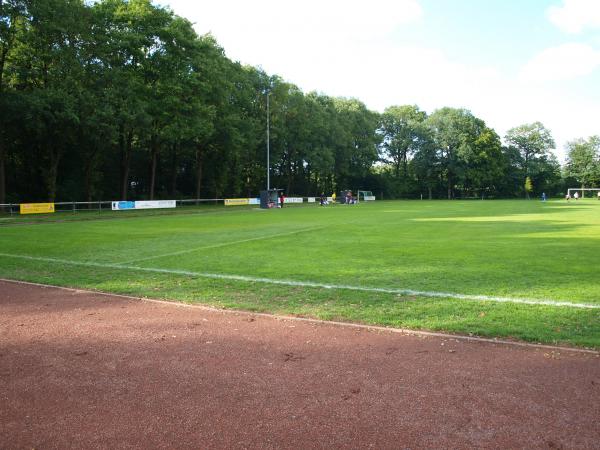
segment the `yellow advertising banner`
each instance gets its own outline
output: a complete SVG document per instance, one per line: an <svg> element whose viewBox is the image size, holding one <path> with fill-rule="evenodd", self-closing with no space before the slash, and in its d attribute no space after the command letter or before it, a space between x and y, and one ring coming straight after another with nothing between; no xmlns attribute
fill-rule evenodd
<svg viewBox="0 0 600 450"><path fill-rule="evenodd" d="M247 198L236 198L232 199L225 199L224 203L226 207L227 206L233 206L248 205L249 203L249 199Z"/></svg>
<svg viewBox="0 0 600 450"><path fill-rule="evenodd" d="M20 204L20 214L33 214L54 213L55 211L55 203L31 203L29 204Z"/></svg>

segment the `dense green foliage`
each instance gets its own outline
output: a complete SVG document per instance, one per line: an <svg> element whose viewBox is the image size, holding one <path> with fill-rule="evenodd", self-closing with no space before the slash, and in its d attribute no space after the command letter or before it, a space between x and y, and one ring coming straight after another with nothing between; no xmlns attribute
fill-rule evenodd
<svg viewBox="0 0 600 450"><path fill-rule="evenodd" d="M565 170L566 175L571 178L574 182L579 182L582 188L600 186L600 136L593 136L586 140L581 139L568 143L568 159Z"/></svg>
<svg viewBox="0 0 600 450"><path fill-rule="evenodd" d="M530 176L535 192L557 193L563 188L559 164L549 151L554 145L549 132L539 122L510 130L504 147L499 136L480 119L463 109L442 108L429 116L416 106L391 106L382 115L369 110L360 100L330 97L301 90L277 76L230 61L211 35L198 36L188 21L147 0L102 0L91 3L80 0L0 0L0 204L7 201L190 198L256 195L266 183L266 97L270 95L271 153L272 185L285 189L289 194L310 195L344 189L366 189L388 197L414 197L523 196L525 177ZM587 185L598 183L579 162L569 165L568 180ZM598 173L598 145L591 160Z"/></svg>
<svg viewBox="0 0 600 450"><path fill-rule="evenodd" d="M222 306L405 327L518 338L538 342L563 342L600 348L600 309L506 303L406 295L381 290L404 289L461 294L486 295L600 305L597 260L600 253L600 201L591 199L575 201L388 201L326 207L313 206L291 207L268 211L242 207L180 208L158 216L149 211L62 213L43 218L5 217L0 221L0 277L64 285ZM279 280L381 289L368 291L300 285L273 284ZM210 276L250 276L261 280L221 279ZM46 221L27 225L23 220Z"/></svg>

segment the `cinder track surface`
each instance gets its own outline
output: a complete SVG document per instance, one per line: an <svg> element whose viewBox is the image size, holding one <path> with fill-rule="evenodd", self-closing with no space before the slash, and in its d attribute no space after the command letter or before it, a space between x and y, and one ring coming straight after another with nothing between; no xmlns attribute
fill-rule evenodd
<svg viewBox="0 0 600 450"><path fill-rule="evenodd" d="M232 312L219 311L0 281L0 448L503 448L598 448L600 441L600 357L596 354L402 334Z"/></svg>

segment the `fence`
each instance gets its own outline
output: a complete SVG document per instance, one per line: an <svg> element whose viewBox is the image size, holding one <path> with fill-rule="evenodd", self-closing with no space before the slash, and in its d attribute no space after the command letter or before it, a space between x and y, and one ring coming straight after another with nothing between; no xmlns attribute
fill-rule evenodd
<svg viewBox="0 0 600 450"><path fill-rule="evenodd" d="M81 212L91 212L96 211L100 213L104 211L112 211L112 201L102 201L80 202L73 201L71 202L54 202L55 212L70 212L74 213ZM184 199L182 200L176 200L177 207L192 206L211 204L222 205L225 199ZM18 215L20 212L20 203L6 203L4 204L0 204L0 213L14 215Z"/></svg>
<svg viewBox="0 0 600 450"><path fill-rule="evenodd" d="M94 212L101 213L105 211L113 211L112 205L113 201L102 201L80 202L73 201L71 202L57 202L53 203L55 212L67 213L90 212ZM177 208L197 206L220 205L227 205L226 200L232 199L216 198L211 199L185 199L175 200ZM5 215L20 215L20 203L6 203L0 205L0 214ZM319 203L319 197L288 197L285 204L296 204L298 205ZM256 202L248 202L247 205L257 207L258 201ZM328 201L331 202L331 197L327 197Z"/></svg>

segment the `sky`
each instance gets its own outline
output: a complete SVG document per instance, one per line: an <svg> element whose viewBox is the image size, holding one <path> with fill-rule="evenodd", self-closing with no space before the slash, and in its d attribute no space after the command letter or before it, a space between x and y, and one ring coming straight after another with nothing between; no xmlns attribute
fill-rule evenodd
<svg viewBox="0 0 600 450"><path fill-rule="evenodd" d="M556 153L560 161L564 160L566 142L600 134L600 0L241 0L158 0L158 4L169 7L178 15L190 20L199 34L212 33L231 60L262 68L271 75L275 74L298 86L305 92L316 91L326 95L358 98L371 109L381 112L392 105L415 104L429 113L444 106L468 109L503 137L509 129L527 123L540 121L551 131L556 143Z"/></svg>

